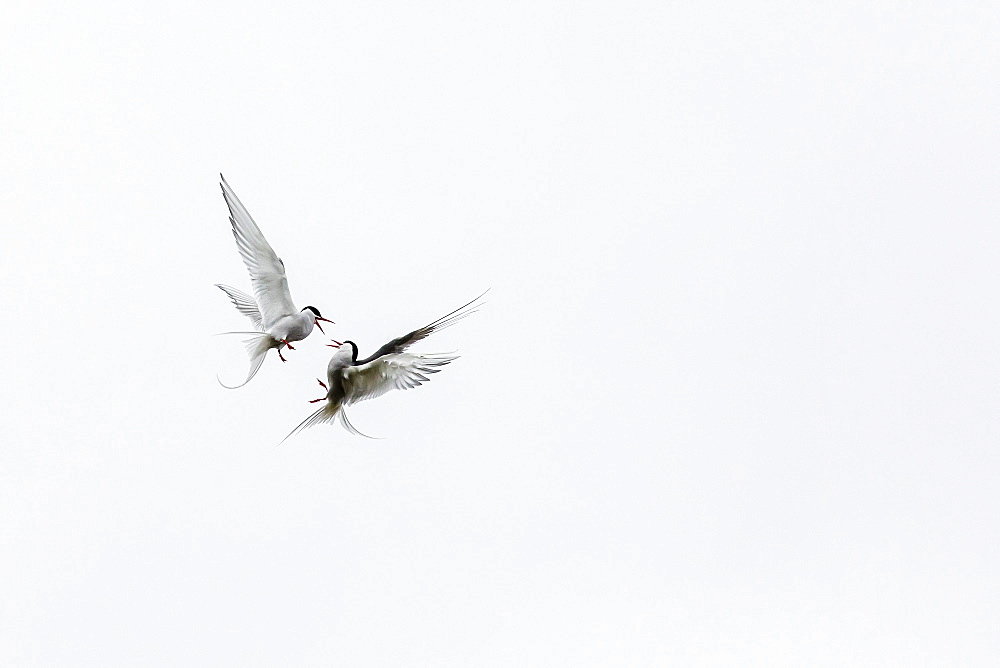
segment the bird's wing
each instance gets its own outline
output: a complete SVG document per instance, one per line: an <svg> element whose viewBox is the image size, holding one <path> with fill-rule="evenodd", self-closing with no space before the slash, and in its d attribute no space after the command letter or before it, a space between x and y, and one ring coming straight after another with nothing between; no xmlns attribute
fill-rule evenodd
<svg viewBox="0 0 1000 668"><path fill-rule="evenodd" d="M365 365L387 355L399 354L406 350L412 344L425 338L431 334L453 325L460 320L476 312L483 303L478 301L487 293L485 292L478 297L452 312L425 326L393 340L383 346L372 355L355 363L359 366Z"/></svg>
<svg viewBox="0 0 1000 668"><path fill-rule="evenodd" d="M216 286L225 292L239 312L251 319L253 324L256 329L263 331L262 318L256 302L252 297L241 291L226 285L216 284Z"/></svg>
<svg viewBox="0 0 1000 668"><path fill-rule="evenodd" d="M383 355L377 360L361 365L347 367L344 371L345 406L380 396L394 389L404 390L414 388L429 380L427 374L437 373L442 367L458 358L454 355L417 355L405 353Z"/></svg>
<svg viewBox="0 0 1000 668"><path fill-rule="evenodd" d="M296 314L296 309L290 295L284 264L268 243L249 213L224 178L220 175L222 192L230 212L230 219L237 246L250 274L254 293L261 318L261 328L267 330L282 317Z"/></svg>

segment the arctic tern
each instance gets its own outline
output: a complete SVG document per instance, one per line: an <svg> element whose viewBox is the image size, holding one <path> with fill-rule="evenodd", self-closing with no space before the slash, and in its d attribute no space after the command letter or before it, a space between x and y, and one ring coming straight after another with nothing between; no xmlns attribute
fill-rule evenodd
<svg viewBox="0 0 1000 668"><path fill-rule="evenodd" d="M323 317L318 309L309 305L300 310L295 307L290 295L284 264L269 244L248 212L227 182L220 174L222 192L230 213L230 220L236 244L250 275L254 296L223 284L215 284L227 294L237 310L251 320L257 332L231 332L238 334L251 334L252 338L244 340L250 359L250 368L246 378L240 385L230 386L218 381L230 390L245 386L258 371L270 349L277 349L280 360L286 361L280 352L283 347L294 350L290 342L302 340L309 336L316 325L323 331L319 321L335 323Z"/></svg>
<svg viewBox="0 0 1000 668"><path fill-rule="evenodd" d="M378 397L394 389L404 390L414 388L429 380L426 374L437 373L444 366L457 359L458 355L420 355L403 352L410 346L434 333L450 326L479 310L481 295L465 305L425 326L388 342L369 357L359 360L357 344L347 339L341 344L331 346L339 349L328 362L327 381L317 380L326 391L326 395L309 403L326 402L323 406L306 418L282 441L307 428L339 419L344 428L353 434L370 438L356 429L346 417L345 407L361 401Z"/></svg>

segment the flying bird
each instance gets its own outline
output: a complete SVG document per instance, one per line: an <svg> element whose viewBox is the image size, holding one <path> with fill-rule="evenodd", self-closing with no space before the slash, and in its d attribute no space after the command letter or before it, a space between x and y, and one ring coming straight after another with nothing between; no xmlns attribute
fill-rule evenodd
<svg viewBox="0 0 1000 668"><path fill-rule="evenodd" d="M307 428L339 419L344 428L353 434L370 438L356 429L347 418L345 407L361 401L378 397L394 389L404 390L414 388L429 380L427 374L437 373L444 366L457 359L456 355L420 355L403 352L410 346L434 333L450 326L479 310L481 295L465 305L429 324L385 344L369 357L359 360L357 344L347 339L341 344L331 346L339 349L328 362L327 382L317 379L327 394L308 403L325 402L323 406L306 418L282 441Z"/></svg>
<svg viewBox="0 0 1000 668"><path fill-rule="evenodd" d="M222 284L215 285L225 292L239 312L248 317L257 331L253 332L229 332L239 334L252 334L251 338L244 341L250 358L250 367L246 379L240 385L230 386L218 381L230 390L245 386L256 374L270 349L276 349L282 362L286 361L280 350L284 347L294 350L290 342L302 340L309 336L316 325L323 332L320 321L334 323L322 316L319 310L311 305L300 310L295 307L290 295L284 264L269 244L248 212L222 175L220 174L222 192L230 213L230 220L236 244L250 275L254 296Z"/></svg>

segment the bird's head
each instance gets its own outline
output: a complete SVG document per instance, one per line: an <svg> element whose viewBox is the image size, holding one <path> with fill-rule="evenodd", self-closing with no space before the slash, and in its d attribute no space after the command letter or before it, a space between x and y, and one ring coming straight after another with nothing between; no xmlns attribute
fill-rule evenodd
<svg viewBox="0 0 1000 668"><path fill-rule="evenodd" d="M324 321L332 324L336 324L334 322L323 317L318 309L312 306L307 306L302 309L302 312L309 312L313 315L314 319L314 324L319 328L321 332L325 334L325 332L321 326L320 321Z"/></svg>
<svg viewBox="0 0 1000 668"><path fill-rule="evenodd" d="M330 347L341 349L342 346L348 346L348 348L343 350L350 350L351 354L351 362L354 363L357 361L358 355L358 347L354 342L346 339L343 343L333 342L337 345L331 344L326 344Z"/></svg>

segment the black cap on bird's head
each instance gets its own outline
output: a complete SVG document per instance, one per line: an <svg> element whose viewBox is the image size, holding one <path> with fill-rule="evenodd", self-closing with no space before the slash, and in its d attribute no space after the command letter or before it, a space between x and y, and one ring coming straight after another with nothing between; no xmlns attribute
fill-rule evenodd
<svg viewBox="0 0 1000 668"><path fill-rule="evenodd" d="M339 349L343 346L348 345L351 347L352 355L352 363L357 362L358 354L358 348L354 341L346 340L342 342L335 341L334 344L327 344L327 346Z"/></svg>
<svg viewBox="0 0 1000 668"><path fill-rule="evenodd" d="M320 324L320 321L324 321L332 324L336 324L334 322L323 317L320 312L316 307L312 306L306 306L300 311L305 312L306 310L310 311L314 314L315 322L316 326L325 334L325 332Z"/></svg>

